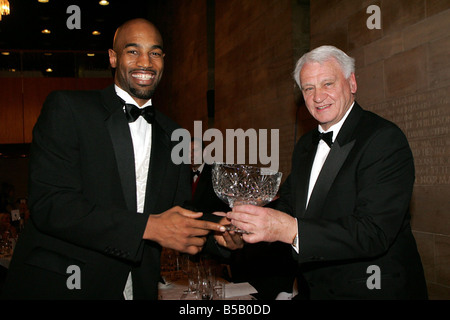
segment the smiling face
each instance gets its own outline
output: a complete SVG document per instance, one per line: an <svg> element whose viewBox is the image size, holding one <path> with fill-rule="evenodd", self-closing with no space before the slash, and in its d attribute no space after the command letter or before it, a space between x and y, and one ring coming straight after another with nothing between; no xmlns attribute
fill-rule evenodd
<svg viewBox="0 0 450 320"><path fill-rule="evenodd" d="M164 66L164 54L162 50L163 45L161 36L157 29L146 20L137 19L127 23L120 28L117 32L114 41L114 49L109 51L109 56L111 67L116 68L115 77L115 84L130 94L140 106L147 102L151 97L162 77Z"/></svg>
<svg viewBox="0 0 450 320"><path fill-rule="evenodd" d="M322 63L314 62L306 63L300 72L300 79L303 96L307 107L312 116L317 120L324 130L328 130L333 125L340 121L353 103L357 87L354 73L352 73L348 79L345 78L340 66L336 60L332 58Z"/></svg>

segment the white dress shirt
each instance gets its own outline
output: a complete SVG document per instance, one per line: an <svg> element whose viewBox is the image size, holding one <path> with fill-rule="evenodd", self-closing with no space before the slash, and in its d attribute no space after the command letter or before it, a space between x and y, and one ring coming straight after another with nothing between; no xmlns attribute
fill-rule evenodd
<svg viewBox="0 0 450 320"><path fill-rule="evenodd" d="M136 121L129 124L133 145L135 163L136 187L137 211L141 214L144 210L145 196L150 158L152 131L152 125L147 122L143 117L139 117ZM142 107L138 106L134 100L127 92L115 85L115 89L118 96L124 100L128 104L133 104L140 108L144 108L152 104L151 99L145 103ZM133 296L131 274L130 272L124 292L124 296L126 300L132 300Z"/></svg>
<svg viewBox="0 0 450 320"><path fill-rule="evenodd" d="M203 170L205 163L203 163L194 171L193 169L193 172L198 171L199 171L199 174L201 174L202 170ZM200 175L195 175L193 178L193 181L194 183L198 180L199 176Z"/></svg>
<svg viewBox="0 0 450 320"><path fill-rule="evenodd" d="M324 163L331 149L324 140L320 140L318 144L317 149L311 172L309 184L307 202L306 207L308 206L310 197L313 190L318 177ZM353 107L354 102L347 111L343 118L337 123L333 125L326 131L322 129L321 125L317 126L319 131L324 133L332 131L333 133L332 140L333 144L343 124L351 111ZM298 254L299 248L298 238L297 236L292 246Z"/></svg>

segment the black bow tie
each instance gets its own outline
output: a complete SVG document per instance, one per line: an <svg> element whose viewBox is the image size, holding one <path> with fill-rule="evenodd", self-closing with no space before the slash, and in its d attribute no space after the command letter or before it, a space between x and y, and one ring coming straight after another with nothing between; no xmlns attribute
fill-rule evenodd
<svg viewBox="0 0 450 320"><path fill-rule="evenodd" d="M326 133L322 133L317 130L313 136L313 142L316 144L318 144L320 140L324 140L330 148L332 147L333 143L332 139L333 135L333 132L331 131Z"/></svg>
<svg viewBox="0 0 450 320"><path fill-rule="evenodd" d="M127 104L124 100L119 97L119 99L124 106L125 112L126 117L129 123L134 122L141 116L149 123L152 124L154 120L155 114L154 108L153 106L149 106L145 108L139 108L136 106L132 104Z"/></svg>
<svg viewBox="0 0 450 320"><path fill-rule="evenodd" d="M194 171L192 171L192 177L199 176L200 175L200 171L198 170Z"/></svg>

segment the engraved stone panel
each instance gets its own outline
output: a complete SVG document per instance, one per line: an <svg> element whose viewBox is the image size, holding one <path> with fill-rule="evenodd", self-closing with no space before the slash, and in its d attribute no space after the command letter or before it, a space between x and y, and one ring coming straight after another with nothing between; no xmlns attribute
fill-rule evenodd
<svg viewBox="0 0 450 320"><path fill-rule="evenodd" d="M415 160L416 172L416 185L446 185L450 184L450 139L447 138L450 131L450 99L448 96L448 87L435 90L416 94L392 100L371 106L371 110L383 116L397 124L405 133L411 146Z"/></svg>

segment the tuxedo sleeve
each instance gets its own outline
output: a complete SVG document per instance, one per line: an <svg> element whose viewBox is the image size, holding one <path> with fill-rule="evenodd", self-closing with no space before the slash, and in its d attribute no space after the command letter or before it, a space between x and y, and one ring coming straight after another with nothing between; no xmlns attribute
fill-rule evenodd
<svg viewBox="0 0 450 320"><path fill-rule="evenodd" d="M305 217L299 218L299 262L320 261L328 261L374 257L385 253L396 239L401 230L409 223L408 209L411 197L414 180L414 167L412 154L405 136L396 125L380 127L365 141L356 141L354 153L350 154L347 165L343 166L336 179L340 179L340 188L334 187L333 198L329 195L325 200L323 212L309 212ZM347 212L340 212L344 207Z"/></svg>
<svg viewBox="0 0 450 320"><path fill-rule="evenodd" d="M291 179L292 181L291 175L289 175L281 186L279 192L279 198L272 203L267 206L271 207L277 210L281 211L290 215L294 215L294 211L291 204L293 203L292 200L291 189L292 191Z"/></svg>
<svg viewBox="0 0 450 320"><path fill-rule="evenodd" d="M87 161L95 161L80 143L79 132L79 116L74 117L75 103L63 93L56 92L49 95L44 105L40 116L33 130L33 139L30 160L30 178L29 183L31 215L32 222L40 232L69 243L86 248L132 260L139 260L139 248L142 242L142 238L148 215L127 211L125 206L115 205L120 203L121 191L116 194L104 193L96 198L105 200L93 200L92 191L85 188L87 181L95 177L84 177L83 172L83 167ZM114 189L121 190L116 185Z"/></svg>

